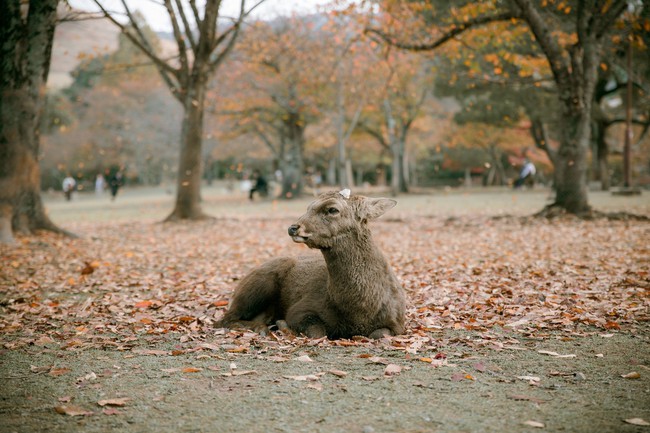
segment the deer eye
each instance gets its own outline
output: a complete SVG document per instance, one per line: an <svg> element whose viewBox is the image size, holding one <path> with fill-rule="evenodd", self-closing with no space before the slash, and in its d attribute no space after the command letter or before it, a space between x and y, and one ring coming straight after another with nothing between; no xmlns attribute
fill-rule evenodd
<svg viewBox="0 0 650 433"><path fill-rule="evenodd" d="M339 213L339 211L338 209L334 207L331 207L327 209L327 213L331 215L334 215Z"/></svg>

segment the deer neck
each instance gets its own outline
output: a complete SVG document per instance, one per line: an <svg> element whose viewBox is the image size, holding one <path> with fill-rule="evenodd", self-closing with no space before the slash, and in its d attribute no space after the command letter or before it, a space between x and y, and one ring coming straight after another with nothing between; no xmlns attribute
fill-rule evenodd
<svg viewBox="0 0 650 433"><path fill-rule="evenodd" d="M375 273L387 270L387 263L381 252L375 244L369 231L362 233L350 233L348 239L344 239L333 247L322 251L327 267L329 275L329 290L331 297L348 296L352 297L358 296L360 291L365 295L369 295L369 273L372 273L372 281L382 277Z"/></svg>

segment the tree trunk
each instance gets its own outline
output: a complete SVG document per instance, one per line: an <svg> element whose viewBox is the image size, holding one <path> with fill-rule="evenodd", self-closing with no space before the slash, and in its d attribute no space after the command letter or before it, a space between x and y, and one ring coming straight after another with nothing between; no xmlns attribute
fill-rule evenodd
<svg viewBox="0 0 650 433"><path fill-rule="evenodd" d="M598 124L596 143L596 167L597 178L601 183L601 191L607 191L611 188L608 161L608 146L605 139L606 126L604 124Z"/></svg>
<svg viewBox="0 0 650 433"><path fill-rule="evenodd" d="M352 179L349 176L346 167L347 159L345 141L345 134L344 130L345 116L344 95L343 82L339 76L337 91L337 109L338 113L337 120L337 150L338 162L337 166L338 182L341 188L350 188Z"/></svg>
<svg viewBox="0 0 650 433"><path fill-rule="evenodd" d="M592 106L597 78L597 69L599 65L599 57L600 45L591 37L586 36L570 50L573 68L573 79L564 85L560 85L560 100L563 112L560 119L560 129L561 133L560 144L555 160L556 197L552 207L558 207L569 213L579 215L589 214L592 210L588 203L587 184L587 177L588 165L587 157L590 147L592 119Z"/></svg>
<svg viewBox="0 0 650 433"><path fill-rule="evenodd" d="M561 117L559 128L562 132L558 151L555 153L554 164L555 174L554 178L556 195L555 202L549 207L558 207L569 213L579 215L588 214L591 209L588 203L587 188L587 178L588 164L587 157L590 145L591 123L590 111L591 107L589 99L592 93L586 91L587 82L582 82L585 96L579 105L573 99L564 101L564 113Z"/></svg>
<svg viewBox="0 0 650 433"><path fill-rule="evenodd" d="M303 157L304 145L305 140L303 122L299 119L299 115L295 114L289 117L285 124L286 141L290 144L288 151L283 161L281 161L283 176L281 198L290 199L298 197L302 194L304 165Z"/></svg>
<svg viewBox="0 0 650 433"><path fill-rule="evenodd" d="M393 148L393 177L392 188L395 195L399 193L408 193L408 182L406 170L407 170L407 161L405 158L404 142L397 138L395 142L392 146Z"/></svg>
<svg viewBox="0 0 650 433"><path fill-rule="evenodd" d="M184 108L184 115L181 133L181 143L175 207L171 214L164 221L173 221L181 219L190 219L195 220L209 218L202 210L200 203L200 192L202 169L202 141L205 93L205 82L201 79L198 79L188 87L188 93L185 99Z"/></svg>
<svg viewBox="0 0 650 433"><path fill-rule="evenodd" d="M298 197L302 192L302 176L303 166L302 157L291 151L283 161L282 160L281 169L283 174L282 183L281 198L290 199Z"/></svg>
<svg viewBox="0 0 650 433"><path fill-rule="evenodd" d="M72 235L57 227L46 215L40 195L40 169L38 163L40 140L40 116L45 96L45 85L49 71L58 0L47 0L31 1L27 8L22 8L22 2L16 0L0 1L0 242L13 242L13 232L29 233L41 229Z"/></svg>

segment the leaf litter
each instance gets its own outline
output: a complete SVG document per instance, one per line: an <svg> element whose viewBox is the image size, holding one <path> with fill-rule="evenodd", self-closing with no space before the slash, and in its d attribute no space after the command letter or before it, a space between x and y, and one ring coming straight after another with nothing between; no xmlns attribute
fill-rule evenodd
<svg viewBox="0 0 650 433"><path fill-rule="evenodd" d="M36 347L76 352L92 349L113 350L131 356L214 358L252 356L274 363L317 364L308 348L355 348L366 353L357 356L383 368L358 377L369 382L400 376L414 362L433 368L449 368L451 381L470 384L489 374L504 382L514 381L495 370L484 360L463 362L463 346L488 356L490 351L528 351L526 341L554 339L567 341L593 335L610 338L620 332L634 332L650 319L650 250L643 239L647 239L648 225L569 219L559 221L507 219L459 219L451 221L434 218L412 217L401 220L399 231L389 222L374 223L375 235L406 291L409 300L406 335L373 341L363 337L346 340L311 339L275 331L264 337L251 331L214 329L214 323L224 313L234 286L249 270L284 250L289 255L307 252L268 226L284 227L289 221L248 219L243 233L238 219L175 225L128 224L117 226L109 224L80 224L72 229L86 237L72 240L47 233L35 238L20 238L17 248L0 247L0 336L4 351ZM310 388L323 391L323 373L344 381L350 374L337 368L283 377L308 383ZM59 377L70 372L63 366L32 367L33 373ZM56 412L72 416L92 415L91 411L68 404L56 406ZM537 350L537 354L570 362L584 354ZM177 374L202 373L220 368L186 366L162 371ZM234 364L218 375L225 378L258 374L255 370L238 370ZM519 377L538 387L551 372L539 372ZM544 403L547 399L513 393L511 400ZM171 339L179 342L176 348L168 350L147 348ZM400 363L377 353L402 353ZM102 413L117 415L121 412L106 407ZM566 372L556 377L571 379L576 373ZM617 373L620 378L636 378L634 374ZM459 336L456 331L472 331L472 336Z"/></svg>
<svg viewBox="0 0 650 433"><path fill-rule="evenodd" d="M482 331L484 338L473 343L498 350L517 346L519 337L544 337L554 330L572 337L580 334L581 324L608 331L633 328L639 321L649 320L650 251L644 241L648 225L612 222L569 220L551 222L536 219L523 222L514 219L471 221L450 223L434 218L410 218L395 231L390 223L375 222L375 236L391 262L409 297L408 328L406 335L373 342L364 338L337 341L319 340L318 346L378 346L426 356L439 346L436 334L447 329ZM117 228L111 224L79 225L77 232L92 231L92 237L71 240L50 234L21 239L17 248L1 247L3 267L0 288L0 331L6 350L32 345L74 350L100 348L167 356L163 353L138 347L137 340L172 334L197 345L207 343L231 352L246 352L253 343L269 342L304 347L315 342L274 332L267 339L250 332L233 331L217 332L213 326L223 313L236 283L250 269L284 250L289 255L303 252L279 231L269 230L270 220L247 220L244 235L236 219L183 225L126 224ZM490 332L496 327L513 329L512 338L503 339ZM541 352L550 356L569 357L578 355ZM83 270L84 279L75 278Z"/></svg>

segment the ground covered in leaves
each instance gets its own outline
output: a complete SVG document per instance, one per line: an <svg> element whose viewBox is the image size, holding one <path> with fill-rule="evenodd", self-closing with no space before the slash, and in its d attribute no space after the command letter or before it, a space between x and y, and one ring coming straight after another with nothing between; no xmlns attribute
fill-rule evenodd
<svg viewBox="0 0 650 433"><path fill-rule="evenodd" d="M551 220L482 212L440 215L422 198L372 224L375 237L406 289L409 302L407 334L382 340L312 340L275 332L264 338L250 332L215 329L213 323L222 316L235 283L253 267L278 254L305 254L306 247L291 242L285 230L300 214L299 207L275 214L259 204L247 204L249 210L198 223L162 224L151 221L69 222L65 227L82 236L75 240L48 234L19 238L17 246L0 246L0 425L3 431L120 431L321 432L520 431L616 432L650 431L650 222L638 221L585 221L565 216Z"/></svg>

